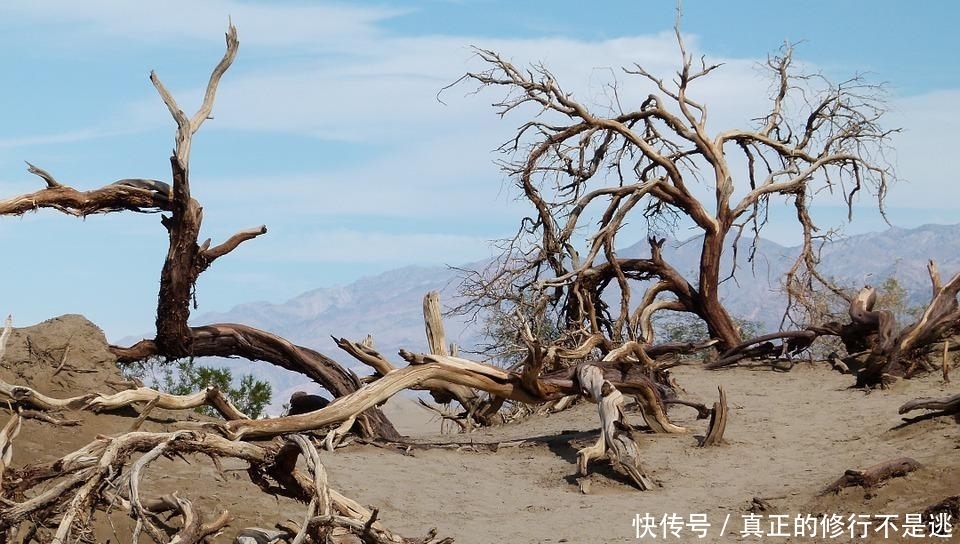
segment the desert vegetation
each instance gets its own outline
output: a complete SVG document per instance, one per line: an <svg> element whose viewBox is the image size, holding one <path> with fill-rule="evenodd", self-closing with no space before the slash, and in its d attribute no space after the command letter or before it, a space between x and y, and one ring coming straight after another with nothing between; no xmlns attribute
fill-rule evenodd
<svg viewBox="0 0 960 544"><path fill-rule="evenodd" d="M722 67L693 57L687 50L677 22L676 39L681 61L677 73L665 78L637 66L624 68L624 81L610 81L611 101L599 109L577 101L545 66L516 67L495 50L475 50L487 69L465 75L453 85L501 89L504 97L495 105L497 115L522 117L516 133L503 147L503 167L531 209L492 266L463 278L468 303L456 311L477 313L499 321L497 344L519 354L508 368L461 357L447 345L437 295L426 294L423 307L430 353L400 352L403 367L377 351L372 342L334 338L343 352L371 368L363 380L329 357L267 331L236 323L188 324L197 278L220 258L267 233L266 225L247 228L218 243L201 238L202 206L191 194L190 161L192 137L212 115L217 89L240 49L237 28L228 28L225 54L213 69L200 108L188 116L155 73L149 77L177 126L169 182L131 177L88 190L76 189L40 167L28 165L45 185L37 191L0 201L0 215L19 215L45 208L80 217L117 212L159 213L170 243L160 274L155 335L129 346L109 347L119 365L219 356L263 361L301 374L323 386L335 401L310 413L262 419L238 409L217 385L189 394L170 394L133 384L114 392L88 391L77 397L55 398L6 377L0 389L13 411L0 435L2 499L0 526L7 542L88 542L98 515L122 509L134 521L130 541L201 542L215 538L231 521L228 512L202 512L180 493L144 498L139 485L150 466L163 456L202 454L216 465L233 459L247 463L250 480L265 492L305 503L298 525L274 531L248 527L236 534L248 542L291 541L445 542L432 531L422 538L403 537L381 525L376 512L333 490L317 449L335 450L350 435L379 445L401 442L401 436L378 406L405 389L424 390L440 403L458 403L465 429L496 424L505 402L560 409L581 398L596 404L600 430L595 442L576 450L576 473L583 478L606 457L629 484L644 492L657 486L647 470L625 406L634 399L648 429L656 433L691 434L693 430L670 420L667 405L690 404L707 423L694 446L722 445L730 408L722 386L712 407L688 400L671 372L680 354L703 353L707 369L800 357L823 337L840 338L844 350L836 367L850 374L850 386L870 388L938 369L949 380L949 343L958 330L960 274L945 280L930 262L931 300L909 324L900 324L891 309L877 306L877 291L869 285L852 294L818 273L818 248L826 239L807 212L825 188L842 195L852 214L855 195L867 191L881 208L895 172L882 160L892 129L884 127L882 87L857 77L838 84L799 70L788 45L766 61L773 93L755 127L709 131L706 105L696 99L697 84ZM749 338L719 298L718 286L750 263L751 255L735 256L731 270L721 267L723 253L741 237L758 237L767 223L771 201L791 202L805 243L783 285L791 297L782 329ZM137 407L140 423L154 411L177 411L209 406L221 417L196 420L176 416L167 431L131 431L101 438L55 459L14 467L9 464L26 413L72 410L107 412ZM699 269L690 279L663 259L661 233L682 224L696 228L701 237ZM704 326L705 337L655 343L657 315L680 311ZM616 254L625 223L643 221L649 233L649 256L624 259ZM859 475L872 483L914 469L915 462L897 459ZM900 408L904 412L920 408L951 412L960 405L956 397L917 400ZM813 301L824 294L841 299L848 315L828 320ZM620 89L636 80L653 87L636 108ZM9 321L0 340L0 359L11 329Z"/></svg>

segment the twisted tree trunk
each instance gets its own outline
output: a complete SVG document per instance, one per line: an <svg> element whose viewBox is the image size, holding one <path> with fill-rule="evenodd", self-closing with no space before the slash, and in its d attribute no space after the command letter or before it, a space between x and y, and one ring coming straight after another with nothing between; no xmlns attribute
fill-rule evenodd
<svg viewBox="0 0 960 544"><path fill-rule="evenodd" d="M83 217L88 215L127 210L142 213L165 212L161 220L169 239L167 255L161 270L154 339L141 341L130 347L110 347L121 363L160 357L170 360L188 357L214 356L227 357L237 356L265 361L310 377L337 397L352 393L361 386L358 378L318 352L292 343L271 333L243 325L231 324L216 324L203 327L189 327L189 320L198 277L218 258L231 252L244 242L265 234L268 230L262 226L239 231L218 245L212 246L210 238L198 244L202 220L202 205L190 195L189 160L192 137L211 115L219 81L235 59L239 46L236 29L231 25L226 35L226 52L213 70L201 106L191 118L186 115L154 72L149 77L177 125L175 150L170 159L172 183L138 178L124 179L98 189L83 192L64 185L43 169L29 164L29 171L45 180L46 187L33 193L0 201L0 215L18 215L41 208L51 208L67 214ZM377 408L357 418L364 436L394 439L399 436L394 427Z"/></svg>

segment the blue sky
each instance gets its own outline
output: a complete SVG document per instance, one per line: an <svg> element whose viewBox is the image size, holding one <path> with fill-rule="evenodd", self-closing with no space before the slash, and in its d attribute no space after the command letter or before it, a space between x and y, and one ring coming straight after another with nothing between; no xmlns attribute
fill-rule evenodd
<svg viewBox="0 0 960 544"><path fill-rule="evenodd" d="M214 115L194 140L191 168L192 189L205 208L203 235L217 243L236 231L266 223L269 232L220 260L200 278L197 315L254 300L281 301L312 288L349 283L359 277L410 264L461 264L488 257L490 240L509 234L523 212L496 166L494 149L525 120L521 115L499 119L488 105L497 97L460 86L436 98L438 91L467 71L481 69L469 46L495 49L517 63L544 61L568 88L590 98L620 66L637 62L667 77L679 59L672 34L676 4L671 0L581 2L428 0L401 2L168 1L86 0L0 2L0 106L0 200L38 189L42 182L26 173L24 160L48 170L62 182L86 190L130 176L167 180L175 126L146 76L154 69L186 110L194 111L211 69L223 53L223 34L229 16L238 27L241 44L238 60L222 81ZM893 160L903 180L889 194L890 219L898 226L957 222L960 194L952 143L960 129L960 74L955 57L960 8L953 2L851 1L763 2L692 0L685 2L682 29L691 50L725 65L699 93L718 123L746 123L766 90L754 65L786 41L800 42L794 57L838 80L863 72L890 85L888 127L903 127ZM77 219L46 211L18 218L0 218L0 244L4 255L0 284L0 308L22 326L67 312L83 313L105 329L110 340L151 331L166 236L157 215L117 214ZM884 228L866 200L846 232L854 233ZM797 242L789 223L775 223L767 234L780 243ZM842 221L839 209L822 205L819 217ZM789 205L772 210L790 220Z"/></svg>

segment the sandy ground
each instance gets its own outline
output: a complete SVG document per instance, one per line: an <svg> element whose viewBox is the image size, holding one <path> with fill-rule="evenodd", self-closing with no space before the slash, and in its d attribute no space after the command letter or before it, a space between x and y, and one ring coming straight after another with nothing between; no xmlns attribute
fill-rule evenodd
<svg viewBox="0 0 960 544"><path fill-rule="evenodd" d="M380 510L380 519L392 530L410 537L422 536L432 527L461 544L634 542L641 541L703 542L773 541L786 542L960 542L960 520L952 519L952 537L929 537L930 527L904 527L908 515L960 492L960 417L922 418L908 425L896 410L902 403L920 396L938 397L958 393L959 371L952 385L933 375L896 383L890 389L868 393L847 388L854 380L819 364L801 363L786 373L758 367L710 371L694 366L678 367L674 373L689 399L712 405L722 384L731 410L723 446L706 448L696 446L707 425L690 407L671 407L670 419L692 431L681 435L642 434L640 445L646 468L659 487L641 493L605 461L596 462L588 479L589 494L582 493L576 475L576 450L597 440L599 423L595 405L582 403L564 412L466 434L439 434L440 421L408 397L395 397L384 409L412 444L443 444L434 448L352 445L322 455L332 488ZM57 318L46 327L16 330L0 370L3 381L30 385L58 397L94 390L110 390L107 381L118 378L97 328L77 318ZM167 459L152 466L143 494L179 491L209 513L227 508L235 519L216 542L231 542L238 529L302 517L303 504L264 495L248 479L241 463L227 463L219 474L207 458ZM100 434L117 434L128 429L138 414L132 411L122 414L63 413L82 424L64 428L35 420L27 420L13 447L13 467L53 459L82 446ZM817 493L845 472L902 456L913 457L923 468L871 490L849 488L820 498ZM129 522L116 512L95 537L98 542L129 542ZM157 413L144 430L173 429L172 414ZM796 518L810 516L817 532L801 534L794 524ZM837 536L823 538L824 519L839 519ZM770 509L750 511L754 497L764 498ZM891 515L886 539L878 518ZM642 417L633 413L634 424L643 427Z"/></svg>

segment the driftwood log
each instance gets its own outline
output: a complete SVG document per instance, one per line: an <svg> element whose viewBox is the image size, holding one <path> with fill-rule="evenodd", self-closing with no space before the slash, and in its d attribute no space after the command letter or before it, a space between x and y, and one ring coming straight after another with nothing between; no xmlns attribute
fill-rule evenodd
<svg viewBox="0 0 960 544"><path fill-rule="evenodd" d="M917 409L934 410L939 412L939 415L947 415L960 413L960 394L956 394L948 397L936 398L922 397L907 402L900 406L898 410L898 414L904 414Z"/></svg>
<svg viewBox="0 0 960 544"><path fill-rule="evenodd" d="M912 458L903 457L879 463L862 470L849 469L837 480L820 491L819 495L826 495L830 493L837 493L845 487L855 487L872 488L891 478L903 476L920 468L920 464Z"/></svg>

